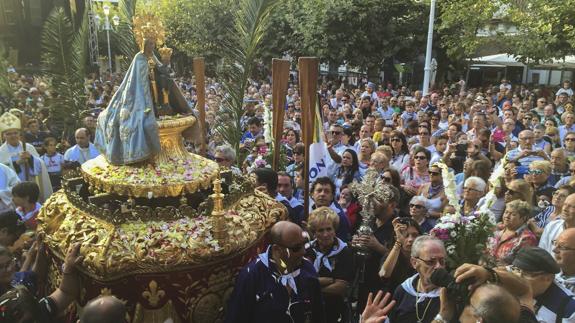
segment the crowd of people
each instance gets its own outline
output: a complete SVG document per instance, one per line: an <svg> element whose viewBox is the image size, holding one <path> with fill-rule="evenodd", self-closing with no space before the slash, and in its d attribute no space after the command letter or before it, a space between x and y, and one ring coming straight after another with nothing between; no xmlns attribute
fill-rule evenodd
<svg viewBox="0 0 575 323"><path fill-rule="evenodd" d="M207 156L234 173L253 176L256 188L285 205L289 218L274 225L269 234L269 248L241 270L226 309L225 322L380 322L386 318L391 322L575 322L575 178L575 116L571 83L567 80L557 89L513 85L505 80L495 86L467 89L463 81L432 90L429 96L405 86L379 85L363 80L356 87L337 80L320 80L321 133L326 144L326 174L310 183L309 210L304 210L304 147L301 128L304 117L295 77L288 88L285 107L272 107L270 82L251 82L245 96L241 126L245 129L237 152L218 132L215 125L226 121L221 106L228 96L219 82L208 78L206 96ZM50 103L55 94L41 78L19 75L13 71L14 98L9 113L17 118L0 117L4 145L0 146L0 280L0 321L16 322L28 319L51 322L76 298L79 289L75 268L81 261L76 245L68 253L62 282L56 291L46 291L37 283L45 271L46 253L41 236L35 236L36 217L43 201L59 188L62 173L100 155L93 144L98 113L105 109L121 79L102 81L95 76L85 79L88 99L79 127L72 136L64 135L53 127ZM454 210L447 195L444 168L453 174L462 215L472 215L484 204L487 193L492 190L491 174L500 167L504 169L495 193L497 201L488 207L498 225L484 248L484 262L446 269L447 251L442 241L430 233L440 218ZM385 198L373 198L375 219L370 234L357 233L363 222L365 207L353 187L375 172L381 180ZM270 169L271 142L268 115L278 109L286 109L282 141L282 167L277 172ZM91 301L80 322L92 322L88 316L102 308L119 318L125 309L122 303L111 297ZM176 81L189 104L197 109L197 93L193 78L181 78ZM443 268L453 272L445 275L453 288L441 286L437 279ZM452 286L464 286L458 295Z"/></svg>

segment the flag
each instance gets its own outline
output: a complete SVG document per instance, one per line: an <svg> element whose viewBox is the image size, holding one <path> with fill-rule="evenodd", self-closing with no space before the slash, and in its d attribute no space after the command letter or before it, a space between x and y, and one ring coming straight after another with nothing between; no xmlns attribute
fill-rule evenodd
<svg viewBox="0 0 575 323"><path fill-rule="evenodd" d="M310 189L314 181L318 178L328 176L328 165L332 162L330 157L328 155L327 145L322 138L323 124L322 119L319 95L316 100L314 129L313 132L313 142L310 146L309 151L309 167L308 172Z"/></svg>

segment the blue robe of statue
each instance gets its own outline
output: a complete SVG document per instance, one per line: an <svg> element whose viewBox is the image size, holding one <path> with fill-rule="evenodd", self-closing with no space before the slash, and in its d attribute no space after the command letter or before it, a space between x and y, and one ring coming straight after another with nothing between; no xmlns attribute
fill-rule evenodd
<svg viewBox="0 0 575 323"><path fill-rule="evenodd" d="M99 116L95 139L95 145L106 158L109 163L116 165L124 165L134 163L148 159L160 151L160 144L152 97L150 88L149 71L147 57L140 51L134 58L118 90L112 98L108 106Z"/></svg>

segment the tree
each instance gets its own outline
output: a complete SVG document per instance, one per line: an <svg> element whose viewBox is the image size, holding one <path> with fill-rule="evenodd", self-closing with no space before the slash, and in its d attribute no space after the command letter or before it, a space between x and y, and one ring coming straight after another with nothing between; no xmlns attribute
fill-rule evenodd
<svg viewBox="0 0 575 323"><path fill-rule="evenodd" d="M238 9L237 0L232 1L228 0L163 0L155 1L150 5L153 12L162 19L166 32L168 46L191 57L198 56L203 56L209 66L222 58L222 47L231 40L234 35L230 32L233 28L234 14ZM146 5L142 5L139 10Z"/></svg>
<svg viewBox="0 0 575 323"><path fill-rule="evenodd" d="M396 0L385 1L373 0L288 0L284 5L286 18L293 31L292 37L297 43L292 44L291 49L295 56L306 55L312 55L321 58L323 62L331 63L337 66L346 63L352 66L364 69L370 69L379 67L383 60L397 55L412 58L417 52L412 49L424 39L425 27L422 23L425 19L426 5L414 1Z"/></svg>

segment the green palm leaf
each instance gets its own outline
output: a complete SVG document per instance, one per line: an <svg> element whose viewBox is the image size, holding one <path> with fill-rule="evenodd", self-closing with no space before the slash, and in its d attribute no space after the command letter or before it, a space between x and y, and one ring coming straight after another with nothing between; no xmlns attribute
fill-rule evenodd
<svg viewBox="0 0 575 323"><path fill-rule="evenodd" d="M80 113L85 109L86 96L84 86L84 80L87 52L88 28L87 24L88 20L85 14L79 29L75 33L70 19L62 7L55 7L44 24L42 35L42 66L44 75L50 79L52 90L59 95L51 101L50 107L53 120L56 130L66 136L76 128Z"/></svg>
<svg viewBox="0 0 575 323"><path fill-rule="evenodd" d="M261 53L261 42L269 25L271 11L279 4L279 0L240 0L240 7L235 16L234 28L231 32L234 36L230 41L225 43L223 47L224 66L224 80L223 85L225 92L229 95L223 103L222 110L222 122L216 127L216 131L220 134L225 141L239 151L239 144L243 131L240 121L243 111L243 99L258 58Z"/></svg>

